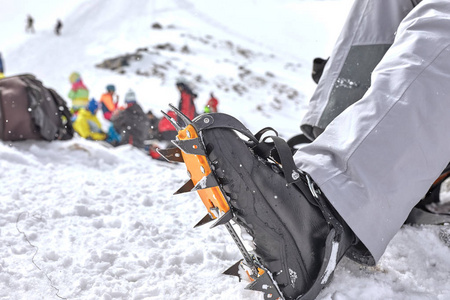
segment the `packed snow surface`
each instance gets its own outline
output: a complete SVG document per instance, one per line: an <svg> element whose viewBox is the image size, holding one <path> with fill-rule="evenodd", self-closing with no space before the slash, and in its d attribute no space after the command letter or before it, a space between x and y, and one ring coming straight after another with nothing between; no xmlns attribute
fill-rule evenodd
<svg viewBox="0 0 450 300"><path fill-rule="evenodd" d="M266 126L275 127L285 139L299 132L300 121L306 110L308 101L315 86L310 77L312 58L328 56L351 5L352 0L232 0L226 1L194 0L132 0L79 0L69 1L47 0L0 0L3 13L0 22L0 50L4 59L6 76L30 72L65 97L70 89L68 77L72 71L79 71L93 98L99 98L107 84L114 83L121 99L129 88L134 89L144 110L152 109L157 116L179 97L174 85L176 79L182 77L192 83L198 93L197 108L200 112L212 90L220 101L219 110L234 115L254 131ZM242 257L225 228L192 227L207 213L197 194L171 195L188 179L184 165L159 162L130 146L110 148L77 137L69 141L46 142L40 141L0 142L0 299L263 299L262 294L244 289L247 283L220 273ZM320 293L318 299L341 300L368 299L449 300L450 250L439 237L449 233L446 226L404 226L393 239L381 260L375 267L363 267L345 258L337 266L332 283ZM139 57L121 69L96 68L107 59L138 53ZM28 14L35 18L35 34L25 34L25 21ZM62 36L54 35L53 30L57 17L63 21ZM155 23L161 24L161 29L152 28ZM106 129L107 120L101 119Z"/></svg>

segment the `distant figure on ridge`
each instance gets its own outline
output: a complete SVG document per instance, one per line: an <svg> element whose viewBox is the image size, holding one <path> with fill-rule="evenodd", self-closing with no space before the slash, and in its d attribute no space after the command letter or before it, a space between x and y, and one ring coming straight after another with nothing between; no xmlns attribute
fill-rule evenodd
<svg viewBox="0 0 450 300"><path fill-rule="evenodd" d="M62 27L63 27L62 21L59 19L58 19L56 24L55 27L55 33L56 35L60 35Z"/></svg>
<svg viewBox="0 0 450 300"><path fill-rule="evenodd" d="M34 19L30 16L32 15L28 15L27 17L26 24L26 32L34 33L35 32L34 27Z"/></svg>

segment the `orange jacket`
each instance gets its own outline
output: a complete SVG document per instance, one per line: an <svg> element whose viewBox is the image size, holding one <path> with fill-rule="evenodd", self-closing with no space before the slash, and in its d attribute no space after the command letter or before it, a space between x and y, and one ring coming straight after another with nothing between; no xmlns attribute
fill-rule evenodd
<svg viewBox="0 0 450 300"><path fill-rule="evenodd" d="M104 104L109 111L112 112L117 108L117 103L115 102L114 101L111 93L104 93L101 97L99 101L99 102Z"/></svg>

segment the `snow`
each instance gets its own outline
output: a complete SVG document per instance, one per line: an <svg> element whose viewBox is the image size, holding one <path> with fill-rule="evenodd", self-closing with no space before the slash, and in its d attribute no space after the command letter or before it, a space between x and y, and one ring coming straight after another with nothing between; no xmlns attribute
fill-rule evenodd
<svg viewBox="0 0 450 300"><path fill-rule="evenodd" d="M322 277L321 284L325 284L329 279L336 267L337 263L337 258L339 247L339 243L334 241L332 243L332 247L331 252L330 259L324 272L323 279Z"/></svg>
<svg viewBox="0 0 450 300"><path fill-rule="evenodd" d="M286 138L295 134L315 86L310 77L311 63L314 57L328 57L352 0L231 0L222 2L202 0L145 0L123 1L80 0L64 1L0 0L3 13L0 22L0 43L7 75L31 73L65 97L70 89L68 77L73 70L80 72L93 97L99 98L107 83L115 84L121 100L128 89L132 87L145 110L151 109L161 118L160 110L167 110L169 103L176 103L179 96L173 84L178 77L184 77L194 85L198 94L198 111L207 102L209 91L214 91L219 101L219 110L234 115L254 131L270 125ZM188 179L183 165L159 162L129 146L107 148L95 142L75 138L69 141L45 142L40 141L0 142L0 299L263 299L262 294L244 289L246 283L220 273L242 258L225 228L192 228L207 212L196 194L171 195ZM449 248L438 238L449 229L445 226L406 226L399 231L376 267L363 267L345 258L338 264L331 284L321 292L318 299L339 300L366 299L450 299L449 274ZM137 52L137 48L146 48L141 57L120 72L94 67L107 59ZM35 18L36 34L24 33L26 17L29 13ZM63 21L62 35L57 37L52 33L57 17ZM170 44L174 50L156 49L157 45ZM150 28L155 21L163 25L161 31ZM190 53L181 52L186 45Z"/></svg>

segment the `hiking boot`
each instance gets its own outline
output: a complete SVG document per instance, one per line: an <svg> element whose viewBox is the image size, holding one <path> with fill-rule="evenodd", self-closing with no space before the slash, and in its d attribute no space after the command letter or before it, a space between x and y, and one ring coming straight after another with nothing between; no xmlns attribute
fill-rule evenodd
<svg viewBox="0 0 450 300"><path fill-rule="evenodd" d="M225 114L205 114L196 118L185 128L179 131L178 140L173 142L178 148L163 151L160 153L177 161L185 161L192 179L177 192L197 190L208 211L207 220L215 220L220 224L225 224L244 256L244 265L250 269L250 289L263 291L266 299L314 299L330 280L336 265L350 247L356 243L357 239L350 229L329 204L327 200L308 175L297 170L293 162L291 149L279 137L271 136L272 142L259 142L259 138L265 131L254 136L237 120ZM243 232L252 237L253 249L243 249L243 244L230 227L231 222L237 223ZM249 137L248 141L241 138L236 131ZM184 117L177 111L179 117Z"/></svg>

